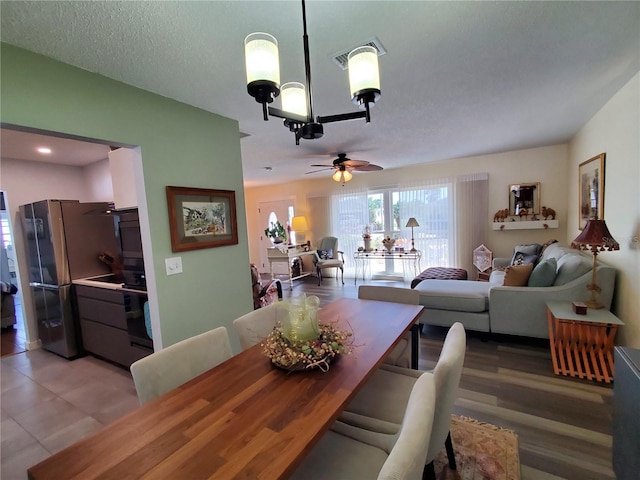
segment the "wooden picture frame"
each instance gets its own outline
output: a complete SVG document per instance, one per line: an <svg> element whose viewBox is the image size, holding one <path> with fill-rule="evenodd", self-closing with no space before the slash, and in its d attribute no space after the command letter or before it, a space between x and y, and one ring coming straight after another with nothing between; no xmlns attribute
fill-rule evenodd
<svg viewBox="0 0 640 480"><path fill-rule="evenodd" d="M526 210L526 215L536 216L540 214L540 191L541 187L539 182L534 182L530 183L513 184L509 186L509 216L518 216Z"/></svg>
<svg viewBox="0 0 640 480"><path fill-rule="evenodd" d="M167 186L166 190L169 218L172 251L176 252L238 244L238 234L236 213L235 192L227 190L219 190L185 187Z"/></svg>
<svg viewBox="0 0 640 480"><path fill-rule="evenodd" d="M579 200L578 229L583 230L588 220L596 217L600 219L604 219L604 197L605 175L605 153L602 153L579 164L578 180Z"/></svg>

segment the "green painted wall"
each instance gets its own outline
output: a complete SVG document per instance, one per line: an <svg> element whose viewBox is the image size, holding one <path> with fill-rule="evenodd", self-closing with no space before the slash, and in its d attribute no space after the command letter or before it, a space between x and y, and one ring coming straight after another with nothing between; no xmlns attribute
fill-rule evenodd
<svg viewBox="0 0 640 480"><path fill-rule="evenodd" d="M0 119L5 123L140 146L142 153L146 200L148 209L162 338L164 346L221 325L227 326L235 351L239 348L230 327L233 319L251 310L252 305L239 132L237 122L6 44L1 44L1 102ZM235 190L239 239L239 245L191 251L174 254L171 250L165 189L169 185ZM164 258L182 256L184 274L166 277Z"/></svg>

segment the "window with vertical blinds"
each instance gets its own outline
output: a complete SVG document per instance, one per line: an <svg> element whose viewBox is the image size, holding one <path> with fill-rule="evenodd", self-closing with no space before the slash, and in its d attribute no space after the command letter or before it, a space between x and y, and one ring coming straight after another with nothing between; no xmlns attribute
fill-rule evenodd
<svg viewBox="0 0 640 480"><path fill-rule="evenodd" d="M421 269L434 266L447 267L460 267L472 272L472 249L485 242L488 218L488 174L482 173L448 178L429 179L403 183L394 187L374 189L342 190L331 197L331 210L332 232L339 238L339 248L344 251L347 259L346 273L353 276L354 270L350 255L363 245L362 232L368 225L372 239L372 248L382 249L382 239L387 235L396 239L395 247L411 249L411 228L405 226L409 218L415 218L420 226L413 229L415 248L422 252ZM371 263L371 275L407 275L400 261L382 260Z"/></svg>

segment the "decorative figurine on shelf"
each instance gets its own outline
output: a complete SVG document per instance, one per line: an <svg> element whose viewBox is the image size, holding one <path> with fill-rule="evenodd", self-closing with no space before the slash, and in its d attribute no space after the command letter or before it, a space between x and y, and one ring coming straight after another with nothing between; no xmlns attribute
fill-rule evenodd
<svg viewBox="0 0 640 480"><path fill-rule="evenodd" d="M499 210L494 214L494 218L493 221L496 222L503 222L507 219L509 215L509 211L508 208L506 209Z"/></svg>
<svg viewBox="0 0 640 480"><path fill-rule="evenodd" d="M550 216L552 220L555 220L556 216L556 212L554 209L545 207L546 206L542 206L541 215L546 221Z"/></svg>

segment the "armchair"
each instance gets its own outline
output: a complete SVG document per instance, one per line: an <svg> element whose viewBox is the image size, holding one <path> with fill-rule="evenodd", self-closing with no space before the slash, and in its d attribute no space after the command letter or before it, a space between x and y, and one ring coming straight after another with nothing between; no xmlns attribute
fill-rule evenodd
<svg viewBox="0 0 640 480"><path fill-rule="evenodd" d="M279 279L275 279L269 280L264 283L262 282L256 265L252 263L250 266L251 270L252 287L254 306L254 310L271 304L283 298L282 287Z"/></svg>
<svg viewBox="0 0 640 480"><path fill-rule="evenodd" d="M320 240L318 249L315 252L315 264L318 281L319 286L322 282L322 270L328 268L335 268L340 269L342 284L344 284L344 255L342 251L338 250L338 241L337 237L329 236L325 236Z"/></svg>

